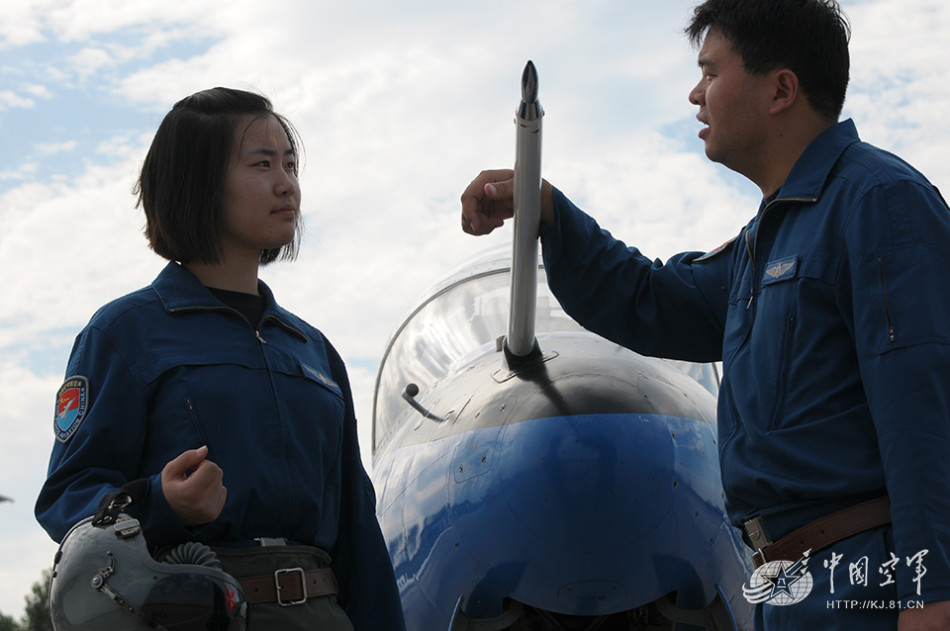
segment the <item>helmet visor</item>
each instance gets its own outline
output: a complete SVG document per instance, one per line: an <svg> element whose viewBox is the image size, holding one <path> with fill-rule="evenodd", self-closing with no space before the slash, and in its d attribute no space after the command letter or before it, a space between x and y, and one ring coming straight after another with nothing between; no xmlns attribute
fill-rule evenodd
<svg viewBox="0 0 950 631"><path fill-rule="evenodd" d="M170 631L244 631L246 606L238 586L220 578L196 573L182 573L165 576L155 583L141 609L156 624Z"/></svg>

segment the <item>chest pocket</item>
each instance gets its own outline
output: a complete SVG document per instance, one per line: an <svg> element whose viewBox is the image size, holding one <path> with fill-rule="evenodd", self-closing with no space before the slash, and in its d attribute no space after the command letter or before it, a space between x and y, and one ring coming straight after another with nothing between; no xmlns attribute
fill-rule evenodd
<svg viewBox="0 0 950 631"><path fill-rule="evenodd" d="M793 359L796 330L798 318L797 307L801 266L798 256L791 256L767 262L761 281L761 288L757 305L753 355L757 372L761 375L763 396L761 410L764 417L769 419L768 429L776 429L780 424L785 412L790 366Z"/></svg>
<svg viewBox="0 0 950 631"><path fill-rule="evenodd" d="M206 444L213 448L239 436L247 445L254 445L263 453L293 458L305 451L312 460L308 465L334 462L341 446L345 413L344 397L340 387L323 367L289 357L270 362L270 370L260 366L249 367L241 364L220 364L209 366L188 365L175 371L181 375L175 388L183 391L175 400L184 403L185 417L196 434L195 445ZM231 467L247 466L239 458ZM226 450L229 454L220 458L240 455L234 450ZM167 393L173 384L170 380L163 389ZM165 432L170 426L164 422Z"/></svg>
<svg viewBox="0 0 950 631"><path fill-rule="evenodd" d="M332 422L332 428L325 427L325 431L332 431L335 438L329 442L342 442L342 430L345 413L345 405L344 396L339 384L335 382L329 372L301 361L299 365L302 376L311 383L323 390L327 393L319 398L324 402L325 425Z"/></svg>
<svg viewBox="0 0 950 631"><path fill-rule="evenodd" d="M800 288L802 266L800 256L792 255L773 259L753 272L752 264L747 262L736 282L729 309L723 351L724 369L735 395L735 420L753 431L765 431L775 428L784 414L788 380L797 323L797 305ZM736 427L725 428L730 435Z"/></svg>
<svg viewBox="0 0 950 631"><path fill-rule="evenodd" d="M324 362L304 361L307 359L285 357L283 361L272 361L273 399L276 410L274 432L280 435L283 453L289 468L302 478L311 481L322 480L327 484L336 477L333 467L338 466L343 440L346 417L346 408L343 393L339 384L333 378ZM269 435L261 440L273 440Z"/></svg>
<svg viewBox="0 0 950 631"><path fill-rule="evenodd" d="M303 362L299 362L299 366L303 375L307 378L319 384L342 399L343 395L339 385L328 375L322 371Z"/></svg>
<svg viewBox="0 0 950 631"><path fill-rule="evenodd" d="M296 359L274 369L275 387L278 400L277 404L282 414L294 419L305 420L317 414L326 425L332 418L335 424L341 424L344 411L343 393L339 385L332 377L328 369L324 366Z"/></svg>
<svg viewBox="0 0 950 631"><path fill-rule="evenodd" d="M799 266L798 266L798 256L793 256L770 262L766 267L762 281L763 288L773 284L794 280L797 276Z"/></svg>

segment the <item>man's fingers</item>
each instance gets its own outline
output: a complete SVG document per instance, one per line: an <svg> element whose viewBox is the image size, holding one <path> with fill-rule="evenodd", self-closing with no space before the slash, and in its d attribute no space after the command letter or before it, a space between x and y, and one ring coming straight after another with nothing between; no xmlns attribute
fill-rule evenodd
<svg viewBox="0 0 950 631"><path fill-rule="evenodd" d="M482 171L466 188L461 197L462 213L462 229L467 233L475 235L486 234L503 225L504 221L512 216L513 172L509 169Z"/></svg>
<svg viewBox="0 0 950 631"><path fill-rule="evenodd" d="M484 186L486 196L493 200L503 202L507 201L513 203L513 199L514 183L513 179L505 179L497 181L487 182Z"/></svg>

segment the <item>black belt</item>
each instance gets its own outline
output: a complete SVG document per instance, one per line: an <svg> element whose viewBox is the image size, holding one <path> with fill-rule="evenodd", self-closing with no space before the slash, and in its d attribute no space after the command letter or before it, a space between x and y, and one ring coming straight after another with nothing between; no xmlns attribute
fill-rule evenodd
<svg viewBox="0 0 950 631"><path fill-rule="evenodd" d="M753 561L756 568L767 562L780 560L797 561L807 551L815 552L854 535L891 522L889 497L885 495L838 511L807 524L775 542L770 541L761 517L756 517L745 522L743 528L747 541L754 550Z"/></svg>

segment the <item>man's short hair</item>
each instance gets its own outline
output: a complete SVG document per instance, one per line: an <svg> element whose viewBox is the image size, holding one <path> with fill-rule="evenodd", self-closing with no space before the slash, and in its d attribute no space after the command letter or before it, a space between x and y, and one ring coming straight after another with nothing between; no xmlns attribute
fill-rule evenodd
<svg viewBox="0 0 950 631"><path fill-rule="evenodd" d="M233 149L236 128L240 120L248 116L258 119L274 116L287 134L294 155L298 155L300 144L299 136L291 123L273 110L271 102L264 96L236 89L217 87L196 93L177 102L159 126L144 162L135 190L146 217L145 234L152 249L166 259L183 263L195 262L214 263L220 260L220 233L223 222L223 192L225 179ZM299 243L299 229L293 241L282 247L261 251L260 264L267 264L279 258L294 259Z"/></svg>
<svg viewBox="0 0 950 631"><path fill-rule="evenodd" d="M719 28L741 58L748 73L759 75L782 68L788 68L797 75L802 91L814 109L830 119L837 120L842 110L848 85L850 60L849 56L850 24L835 0L706 0L695 8L692 18L685 30L693 44L699 46L710 28Z"/></svg>

